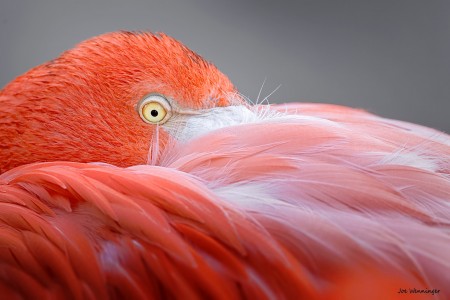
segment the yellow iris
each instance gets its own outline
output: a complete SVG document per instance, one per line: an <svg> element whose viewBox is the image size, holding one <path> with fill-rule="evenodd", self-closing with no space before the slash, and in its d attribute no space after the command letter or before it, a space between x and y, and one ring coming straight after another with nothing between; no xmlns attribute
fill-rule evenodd
<svg viewBox="0 0 450 300"><path fill-rule="evenodd" d="M150 102L145 104L142 108L142 115L148 122L153 123L158 123L162 121L165 117L167 115L167 111L166 110L160 103L156 102Z"/></svg>
<svg viewBox="0 0 450 300"><path fill-rule="evenodd" d="M164 124L172 115L171 111L171 107L169 101L163 95L159 94L150 94L144 98L139 102L137 106L137 110L140 116L144 122L151 124Z"/></svg>

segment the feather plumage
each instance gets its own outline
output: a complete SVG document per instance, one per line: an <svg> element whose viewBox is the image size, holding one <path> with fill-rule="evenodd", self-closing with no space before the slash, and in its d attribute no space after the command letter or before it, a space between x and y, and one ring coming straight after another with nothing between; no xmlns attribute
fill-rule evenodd
<svg viewBox="0 0 450 300"><path fill-rule="evenodd" d="M440 289L433 299L449 298L450 266L450 138L446 134L414 124L380 118L364 111L331 105L311 104L293 104L282 106L243 106L230 82L210 64L174 40L163 35L119 33L91 40L66 53L55 61L37 68L7 86L0 96L5 108L0 109L0 125L4 133L0 147L1 163L0 186L0 293L7 298L64 298L83 299L129 298L299 299L397 299L399 288ZM143 93L152 84L181 101L173 104L197 110L198 114L176 116L171 122L152 127L139 123L132 98ZM32 103L40 103L28 124L23 118ZM102 118L91 124L86 121L113 112L112 118ZM65 71L53 80L55 69ZM152 77L169 80L163 84ZM104 163L94 162L106 155Z"/></svg>
<svg viewBox="0 0 450 300"><path fill-rule="evenodd" d="M409 166L382 159L377 151L373 156L352 145L364 145L364 149L387 148L394 152L401 144L381 144L378 135L359 135L355 126L316 116L310 118L301 113L303 106L297 105L297 115L283 115L215 130L188 141L176 141L160 155L161 166L137 166L126 169L105 165L70 163L50 163L29 165L12 170L1 175L2 261L4 265L21 272L28 286L38 286L44 293L58 293L59 288L68 289L74 297L106 297L103 287L107 287L109 295L159 296L262 297L303 295L307 297L321 297L321 292L339 288L338 274L358 273L358 282L379 272L379 282L395 280L421 287L444 288L449 279L450 257L449 212L450 186L447 174L446 147L436 141L427 141L429 156L442 172L432 172L413 163ZM14 249L19 249L22 256L7 259ZM403 139L403 128L392 133ZM384 295L395 295L396 290L386 291ZM335 126L328 126L328 122L336 122ZM12 278L3 275L4 282ZM363 273L366 267L372 273ZM375 116L363 114L374 120Z"/></svg>

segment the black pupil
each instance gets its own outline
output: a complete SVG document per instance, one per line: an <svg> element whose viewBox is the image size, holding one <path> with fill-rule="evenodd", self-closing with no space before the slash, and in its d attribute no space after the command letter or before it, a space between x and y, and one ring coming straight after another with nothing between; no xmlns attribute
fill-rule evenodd
<svg viewBox="0 0 450 300"><path fill-rule="evenodd" d="M158 115L158 111L157 110L153 110L152 109L151 114L153 117L157 117Z"/></svg>

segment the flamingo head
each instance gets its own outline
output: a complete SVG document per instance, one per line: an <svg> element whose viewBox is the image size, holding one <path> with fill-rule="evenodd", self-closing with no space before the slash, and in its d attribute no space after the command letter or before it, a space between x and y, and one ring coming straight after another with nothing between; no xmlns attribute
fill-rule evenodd
<svg viewBox="0 0 450 300"><path fill-rule="evenodd" d="M30 70L7 85L0 93L0 173L17 166L33 162L54 161L102 162L124 167L132 165L148 163L151 156L149 151L157 136L159 144L180 130L181 126L191 117L214 108L231 106L242 101L230 80L213 65L171 37L161 34L119 32L107 34L87 40L53 60Z"/></svg>

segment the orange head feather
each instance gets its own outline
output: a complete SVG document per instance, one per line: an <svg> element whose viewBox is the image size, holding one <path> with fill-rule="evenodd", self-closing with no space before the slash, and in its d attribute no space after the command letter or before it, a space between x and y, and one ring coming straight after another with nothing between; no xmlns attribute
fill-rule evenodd
<svg viewBox="0 0 450 300"><path fill-rule="evenodd" d="M162 94L183 109L199 109L230 105L229 95L237 93L230 80L213 65L174 39L163 34L120 32L107 34L85 41L73 49L65 52L58 58L32 69L6 86L0 94L0 129L2 133L0 139L0 173L19 165L33 162L63 160L85 162L100 161L121 166L126 166L146 163L151 140L156 126L142 121L136 110L138 102L146 95L152 93ZM168 134L163 132L161 138Z"/></svg>

